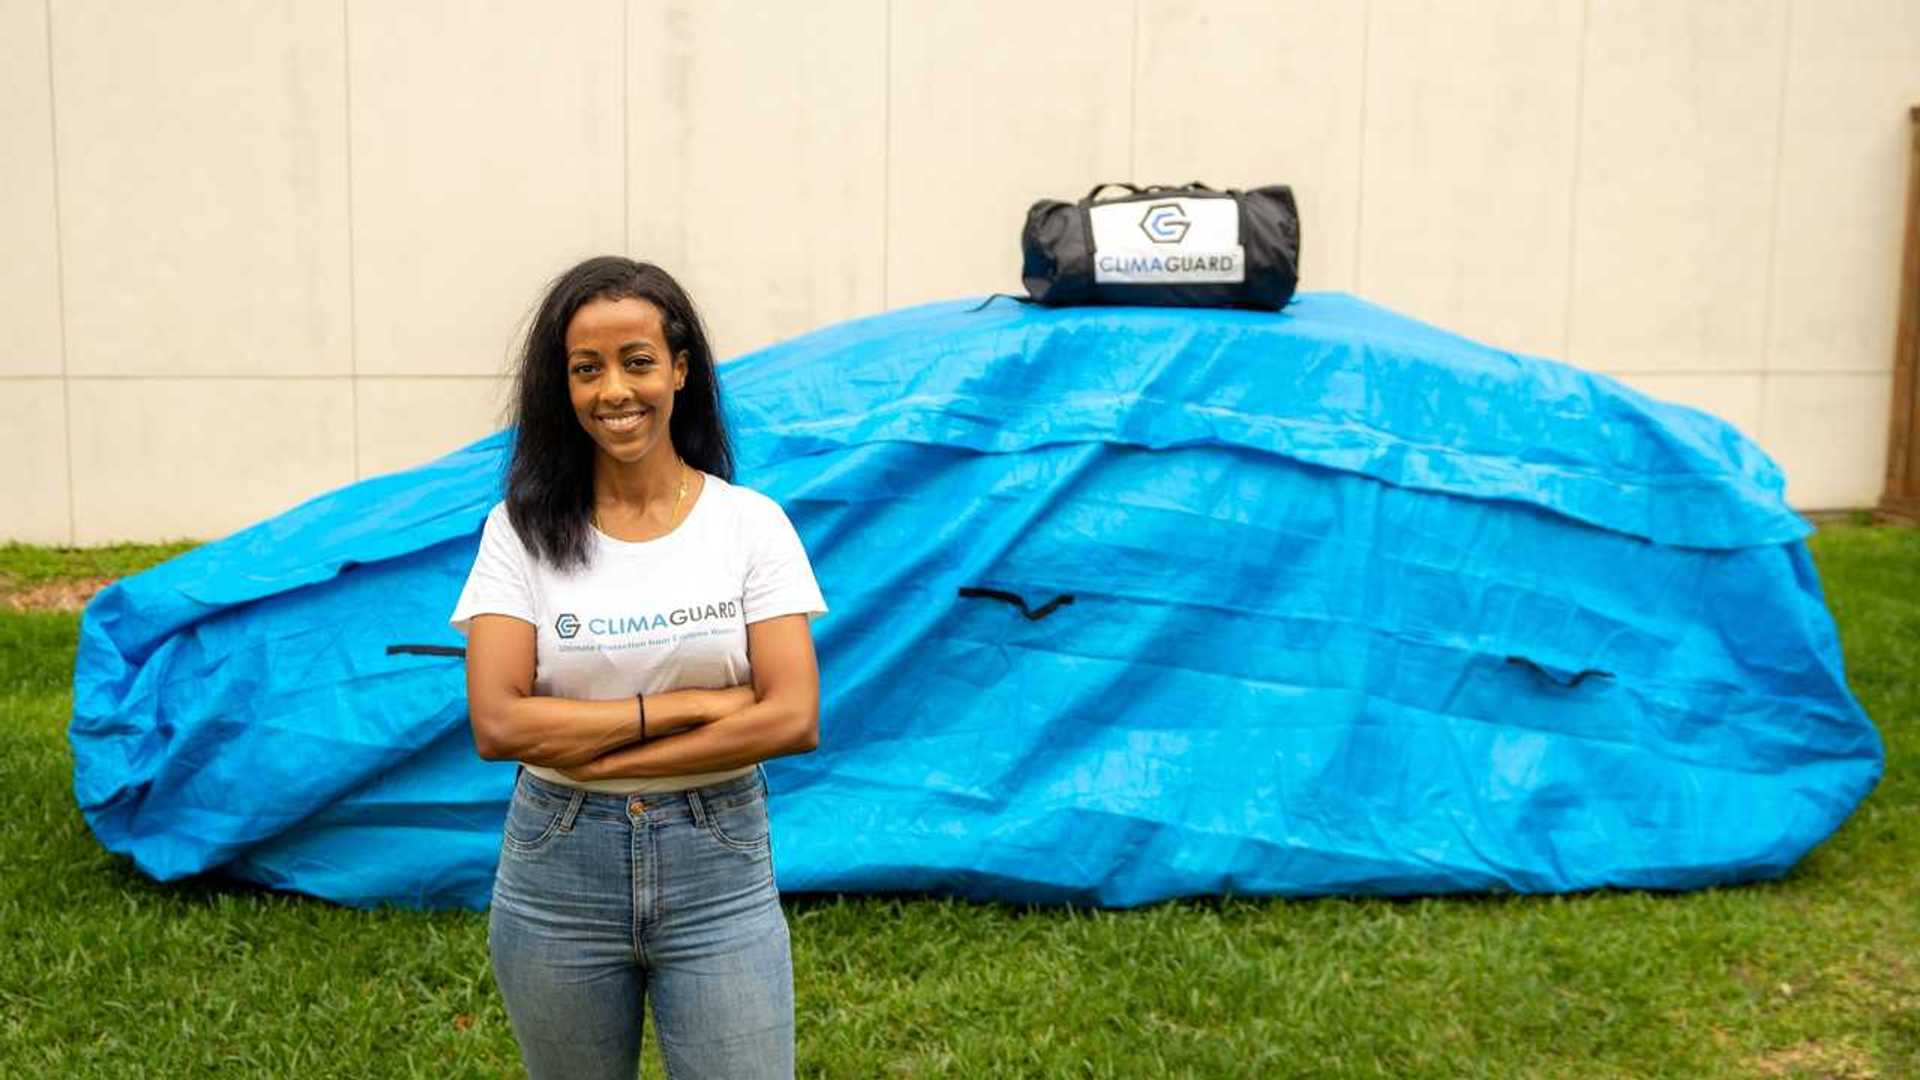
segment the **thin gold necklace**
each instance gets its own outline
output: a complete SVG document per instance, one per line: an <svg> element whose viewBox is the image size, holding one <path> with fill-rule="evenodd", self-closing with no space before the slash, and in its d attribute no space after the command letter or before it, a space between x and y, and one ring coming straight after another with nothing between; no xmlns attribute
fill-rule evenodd
<svg viewBox="0 0 1920 1080"><path fill-rule="evenodd" d="M673 509L670 515L668 526L662 536L669 534L677 527L681 506L688 492L690 481L690 468L681 460L682 472ZM600 517L597 507L592 512L591 519L595 528L605 532L606 522Z"/></svg>
<svg viewBox="0 0 1920 1080"><path fill-rule="evenodd" d="M681 505L687 493L690 479L690 470L682 459L682 473L674 507L670 517L667 532L670 533L677 527Z"/></svg>

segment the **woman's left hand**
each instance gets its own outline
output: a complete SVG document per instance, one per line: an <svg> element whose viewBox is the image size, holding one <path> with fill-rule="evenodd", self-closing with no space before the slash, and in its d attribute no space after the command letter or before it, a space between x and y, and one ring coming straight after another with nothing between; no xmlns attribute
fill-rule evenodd
<svg viewBox="0 0 1920 1080"><path fill-rule="evenodd" d="M559 767L555 770L569 779L577 782L598 779L594 768L599 762L598 758L591 761L570 767Z"/></svg>

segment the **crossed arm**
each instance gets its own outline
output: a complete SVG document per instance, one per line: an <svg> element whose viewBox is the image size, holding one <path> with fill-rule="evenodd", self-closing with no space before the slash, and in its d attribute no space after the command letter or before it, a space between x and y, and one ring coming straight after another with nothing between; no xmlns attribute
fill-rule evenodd
<svg viewBox="0 0 1920 1080"><path fill-rule="evenodd" d="M511 616L482 614L471 620L467 661L469 711L477 752L487 760L513 759L554 768L577 780L642 777L722 770L816 748L818 741L818 673L807 617L800 614L775 617L746 627L753 684L721 689L690 689L645 696L648 741L639 745L638 707L633 699L588 701L532 695L536 633L534 626Z"/></svg>

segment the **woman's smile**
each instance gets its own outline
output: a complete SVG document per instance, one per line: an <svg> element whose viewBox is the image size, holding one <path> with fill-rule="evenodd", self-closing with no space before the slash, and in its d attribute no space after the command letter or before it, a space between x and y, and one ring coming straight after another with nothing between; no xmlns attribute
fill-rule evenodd
<svg viewBox="0 0 1920 1080"><path fill-rule="evenodd" d="M599 418L603 427L616 434L624 435L636 432L649 414L650 410L634 409L616 413L602 414Z"/></svg>

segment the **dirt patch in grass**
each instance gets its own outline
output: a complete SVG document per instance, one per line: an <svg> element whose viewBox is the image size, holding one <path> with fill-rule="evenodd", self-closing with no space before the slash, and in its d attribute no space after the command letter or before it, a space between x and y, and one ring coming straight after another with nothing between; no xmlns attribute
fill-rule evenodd
<svg viewBox="0 0 1920 1080"><path fill-rule="evenodd" d="M1822 1080L1875 1080L1879 1075L1868 1053L1846 1040L1830 1043L1809 1039L1795 1045L1769 1051L1749 1060L1756 1075L1768 1077L1816 1077Z"/></svg>
<svg viewBox="0 0 1920 1080"><path fill-rule="evenodd" d="M117 579L109 576L57 580L21 587L0 579L0 601L7 609L15 611L58 611L77 612L83 609L95 594Z"/></svg>

